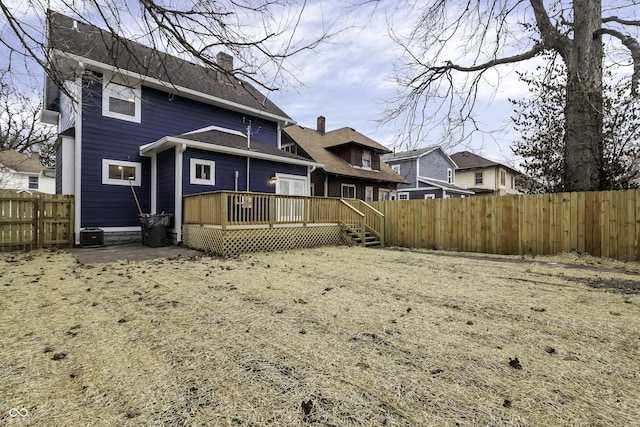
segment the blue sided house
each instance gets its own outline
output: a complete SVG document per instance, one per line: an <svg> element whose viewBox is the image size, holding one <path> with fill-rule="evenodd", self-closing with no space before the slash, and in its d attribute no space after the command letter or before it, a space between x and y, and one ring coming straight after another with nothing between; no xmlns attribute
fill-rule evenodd
<svg viewBox="0 0 640 427"><path fill-rule="evenodd" d="M388 164L393 170L407 180L407 183L399 184L397 188L397 200L429 199L442 198L455 198L466 197L474 194L474 192L455 185L455 172L458 165L438 146L430 147L400 152L396 152L383 155L382 160Z"/></svg>
<svg viewBox="0 0 640 427"><path fill-rule="evenodd" d="M48 11L48 57L51 65L65 72L59 81L45 81L43 122L58 125L59 135L56 144L56 193L75 195L74 232L79 245L81 230L96 228L103 230L105 244L141 240L139 214L171 213L170 238L180 243L183 211L183 197L192 194L219 191L248 191L260 193L286 193L294 187L299 195L309 195L311 170L321 165L309 159L281 150L281 129L294 121L251 85L233 76L233 57L221 52L217 55L218 72L158 51L55 12Z"/></svg>

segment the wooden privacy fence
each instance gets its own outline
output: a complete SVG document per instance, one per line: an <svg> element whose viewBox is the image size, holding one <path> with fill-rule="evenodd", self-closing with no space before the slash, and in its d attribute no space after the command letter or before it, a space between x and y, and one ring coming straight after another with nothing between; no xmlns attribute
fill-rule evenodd
<svg viewBox="0 0 640 427"><path fill-rule="evenodd" d="M25 192L20 193L9 191L0 191L0 250L4 251L17 250L28 250L47 247L64 247L73 246L74 241L73 226L74 201L73 196L44 194L32 194Z"/></svg>
<svg viewBox="0 0 640 427"><path fill-rule="evenodd" d="M574 251L626 261L640 260L640 190L561 193L553 194L506 196L479 196L457 199L435 199L374 202L370 203L385 215L384 230L386 245L393 246L518 255L531 254L546 255Z"/></svg>

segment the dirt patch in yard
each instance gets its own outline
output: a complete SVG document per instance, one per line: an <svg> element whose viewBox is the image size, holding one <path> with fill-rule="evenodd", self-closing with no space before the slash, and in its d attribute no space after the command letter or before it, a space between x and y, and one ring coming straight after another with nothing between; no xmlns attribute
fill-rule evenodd
<svg viewBox="0 0 640 427"><path fill-rule="evenodd" d="M616 264L602 260L573 259L574 255L514 262L518 257L443 256L429 251L376 250L359 248L324 248L242 256L227 260L203 256L83 265L65 251L0 254L0 338L4 363L0 364L0 419L4 425L73 426L96 425L348 426L373 425L401 426L634 425L640 417L640 295L627 290L639 288L638 263Z"/></svg>

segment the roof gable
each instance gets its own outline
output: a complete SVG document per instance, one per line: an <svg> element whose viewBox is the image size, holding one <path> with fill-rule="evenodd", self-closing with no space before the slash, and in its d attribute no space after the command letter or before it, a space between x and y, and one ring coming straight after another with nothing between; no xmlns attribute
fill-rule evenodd
<svg viewBox="0 0 640 427"><path fill-rule="evenodd" d="M316 162L324 164L323 169L327 173L366 179L399 183L408 182L384 163L380 161L380 171L356 168L332 152L332 148L348 144L353 144L381 153L388 153L390 150L373 140L350 128L343 128L328 132L322 133L316 130L297 125L284 127L283 132Z"/></svg>
<svg viewBox="0 0 640 427"><path fill-rule="evenodd" d="M93 68L109 67L123 73L130 73L139 77L148 84L152 79L162 83L166 90L180 94L186 90L226 102L237 107L246 107L254 113L265 113L278 120L292 122L291 118L250 84L227 74L221 73L118 36L92 25L76 21L72 18L53 11L49 11L48 47L63 55L87 59L85 66L89 67L89 62L94 63Z"/></svg>
<svg viewBox="0 0 640 427"><path fill-rule="evenodd" d="M491 160L470 152L468 151L463 151L452 154L451 157L455 162L458 166L458 169L472 169L493 167L500 166L513 171L516 172L513 168Z"/></svg>
<svg viewBox="0 0 640 427"><path fill-rule="evenodd" d="M455 167L457 167L456 162L439 146L431 146L424 148L406 151L399 152L395 152L383 155L383 160L386 162L402 161L411 160L416 160L429 154L433 152L439 152L441 155L443 157Z"/></svg>

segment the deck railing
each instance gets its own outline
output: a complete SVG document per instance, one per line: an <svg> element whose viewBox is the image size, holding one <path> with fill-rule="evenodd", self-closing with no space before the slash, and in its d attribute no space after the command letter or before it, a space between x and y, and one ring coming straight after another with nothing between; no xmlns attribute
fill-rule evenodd
<svg viewBox="0 0 640 427"><path fill-rule="evenodd" d="M222 228L244 226L273 226L279 224L302 224L341 223L341 215L343 211L340 199L255 193L221 191L217 192L188 195L183 198L184 207L183 222L187 224L214 225Z"/></svg>

